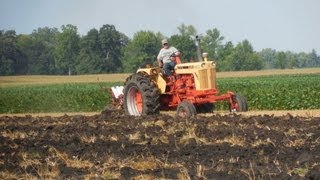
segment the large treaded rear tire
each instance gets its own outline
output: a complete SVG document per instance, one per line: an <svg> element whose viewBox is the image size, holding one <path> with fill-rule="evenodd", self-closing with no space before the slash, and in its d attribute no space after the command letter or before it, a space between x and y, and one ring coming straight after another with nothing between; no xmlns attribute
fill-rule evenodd
<svg viewBox="0 0 320 180"><path fill-rule="evenodd" d="M132 74L132 75L128 77L124 85L124 101L123 101L126 114L131 115L137 116L155 114L159 114L160 106L160 92L156 85L155 84L151 79L148 74L139 72L139 73Z"/></svg>

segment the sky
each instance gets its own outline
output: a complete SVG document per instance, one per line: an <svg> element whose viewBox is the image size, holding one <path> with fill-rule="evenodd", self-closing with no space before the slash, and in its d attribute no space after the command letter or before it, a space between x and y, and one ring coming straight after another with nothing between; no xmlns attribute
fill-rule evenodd
<svg viewBox="0 0 320 180"><path fill-rule="evenodd" d="M320 54L320 0L314 0L201 0L100 0L0 0L0 30L15 30L17 34L30 34L34 30L40 27L55 27L61 30L61 26L69 24L77 26L79 34L84 35L91 29L95 28L98 29L105 24L111 24L115 26L117 30L132 38L135 33L142 30L149 30L155 32L160 32L168 37L179 32L177 28L183 23L186 25L193 25L199 34L205 34L207 30L217 28L226 41L231 41L236 44L246 39L252 44L254 50L259 51L265 48L271 48L279 51L310 52L314 49Z"/></svg>

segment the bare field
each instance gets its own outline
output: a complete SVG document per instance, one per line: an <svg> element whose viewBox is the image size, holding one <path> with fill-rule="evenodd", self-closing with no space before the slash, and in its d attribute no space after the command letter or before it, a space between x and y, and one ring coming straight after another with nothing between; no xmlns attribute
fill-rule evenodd
<svg viewBox="0 0 320 180"><path fill-rule="evenodd" d="M115 82L124 82L125 80L130 74L98 74L94 75L86 75L64 76L38 75L20 76L0 76L0 87L16 86L23 85L46 84L72 83L92 83ZM320 68L307 68L303 69L296 69L276 70L272 70L250 71L226 72L217 72L217 78L240 77L247 77L264 76L273 75L304 74L320 74Z"/></svg>
<svg viewBox="0 0 320 180"><path fill-rule="evenodd" d="M319 117L314 118L294 117L290 115L276 117L270 116L252 116L248 117L234 114L224 115L214 115L207 117L200 116L188 119L173 118L167 115L153 115L142 117L133 117L124 115L123 111L108 111L92 116L75 115L71 116L66 115L59 117L34 117L29 115L22 117L0 117L0 179L320 179L320 146Z"/></svg>
<svg viewBox="0 0 320 180"><path fill-rule="evenodd" d="M247 117L252 116L266 115L278 117L283 116L290 114L294 117L320 117L320 109L316 109L312 110L286 110L278 111L280 110L274 111L257 111L239 112L236 114L240 114ZM25 113L13 114L0 114L0 117L6 117L4 116L13 117L23 117L27 115L30 115L34 117L44 117L49 116L54 117L58 117L66 115L71 116L77 115L90 116L97 115L101 113L102 112L58 112L56 113L31 113L23 114ZM201 116L205 116L209 117L215 115L228 115L233 114L226 111L219 111L214 113L200 114ZM163 114L172 116L175 116L176 111L164 111L160 113Z"/></svg>
<svg viewBox="0 0 320 180"><path fill-rule="evenodd" d="M263 110L259 111L255 111L241 112L237 113L248 117L251 116L268 115L272 116L272 115L277 117L284 116L288 114L290 114L295 117L320 117L320 109L317 109L313 110L281 110L269 111ZM224 115L230 114L226 112L219 112L219 114Z"/></svg>

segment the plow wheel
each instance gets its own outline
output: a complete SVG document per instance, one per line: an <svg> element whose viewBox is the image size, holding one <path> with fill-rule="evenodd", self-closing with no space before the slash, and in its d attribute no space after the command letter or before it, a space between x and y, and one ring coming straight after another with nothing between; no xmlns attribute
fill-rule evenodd
<svg viewBox="0 0 320 180"><path fill-rule="evenodd" d="M230 112L243 112L248 111L248 107L246 99L241 95L240 94L236 94L232 97L233 105L230 104L229 108L230 110Z"/></svg>
<svg viewBox="0 0 320 180"><path fill-rule="evenodd" d="M176 116L179 117L183 118L187 118L195 116L197 114L195 106L190 102L188 101L184 101L180 103L177 108L177 112Z"/></svg>
<svg viewBox="0 0 320 180"><path fill-rule="evenodd" d="M141 115L159 114L160 104L159 100L160 96L159 90L153 82L148 75L141 73L136 73L127 78L127 79L124 86L124 99L123 103L125 111L128 115L140 116Z"/></svg>

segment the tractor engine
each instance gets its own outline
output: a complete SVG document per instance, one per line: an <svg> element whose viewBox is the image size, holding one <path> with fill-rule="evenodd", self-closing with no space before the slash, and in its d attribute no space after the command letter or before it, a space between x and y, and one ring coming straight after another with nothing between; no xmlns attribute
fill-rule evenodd
<svg viewBox="0 0 320 180"><path fill-rule="evenodd" d="M195 89L195 87L194 78L192 74L183 74L181 75L176 75L176 77L173 76L168 78L169 80L168 87L169 91L167 92L171 93L175 93L179 94L180 97L185 96L191 93L193 89L194 91Z"/></svg>
<svg viewBox="0 0 320 180"><path fill-rule="evenodd" d="M215 87L216 84L215 79L215 63L211 61L205 61L199 62L177 64L173 75L165 78L165 88L161 88L161 84L158 89L164 89L160 97L161 105L161 109L165 109L176 108L178 104L185 100L189 101L196 105L199 104L203 104L216 101L216 100L212 97L218 93ZM159 85L160 83L156 83Z"/></svg>

